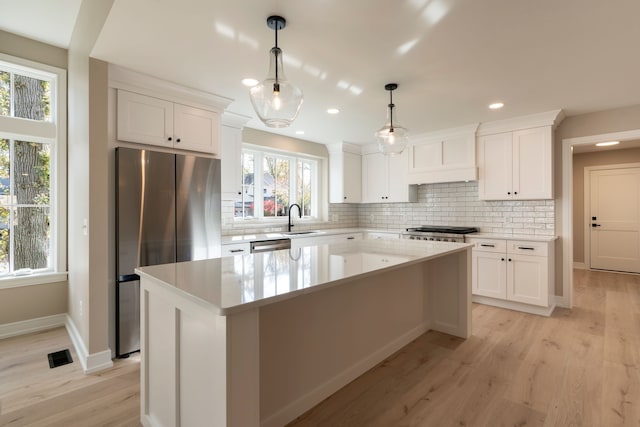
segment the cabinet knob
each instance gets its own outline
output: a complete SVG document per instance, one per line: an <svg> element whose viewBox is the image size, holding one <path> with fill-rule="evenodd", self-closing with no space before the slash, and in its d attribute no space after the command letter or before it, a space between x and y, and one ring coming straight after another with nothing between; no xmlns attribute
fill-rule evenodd
<svg viewBox="0 0 640 427"><path fill-rule="evenodd" d="M172 141L172 137L168 137L167 139L168 141Z"/></svg>
<svg viewBox="0 0 640 427"><path fill-rule="evenodd" d="M505 261L505 258L501 258L501 261Z"/></svg>
<svg viewBox="0 0 640 427"><path fill-rule="evenodd" d="M347 197L345 196L342 198L345 200L347 200Z"/></svg>
<svg viewBox="0 0 640 427"><path fill-rule="evenodd" d="M507 192L508 195L511 195L511 192Z"/></svg>
<svg viewBox="0 0 640 427"><path fill-rule="evenodd" d="M241 195L243 193L240 191L239 190L238 195Z"/></svg>
<svg viewBox="0 0 640 427"><path fill-rule="evenodd" d="M515 190L514 195L517 195L519 193L516 191Z"/></svg>
<svg viewBox="0 0 640 427"><path fill-rule="evenodd" d="M178 137L176 140L177 143L180 143L181 141L180 137L179 139Z"/></svg>
<svg viewBox="0 0 640 427"><path fill-rule="evenodd" d="M512 259L510 258L507 260L510 262L512 262Z"/></svg>

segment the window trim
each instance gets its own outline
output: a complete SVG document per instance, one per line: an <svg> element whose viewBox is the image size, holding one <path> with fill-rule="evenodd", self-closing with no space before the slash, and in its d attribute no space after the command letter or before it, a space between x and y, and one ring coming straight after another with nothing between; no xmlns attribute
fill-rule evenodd
<svg viewBox="0 0 640 427"><path fill-rule="evenodd" d="M323 197L320 193L322 176L321 175L322 170L321 165L322 158L307 154L274 149L266 146L242 143L241 152L241 160L244 153L249 152L260 159L258 162L254 157L254 165L259 164L262 169L262 159L264 155L271 155L283 158L287 158L296 162L294 169L290 167L290 171L296 169L298 160L304 160L314 162L313 172L316 178L312 184L313 197L312 210L316 216L308 216L301 218L296 217L296 220L311 223L323 221L323 210L319 207ZM263 212L252 217L236 217L234 211L233 221L239 224L262 223L287 223L289 218L285 216L267 217L263 216ZM255 195L255 188L262 188L262 176L259 173L254 179L254 204L262 203L262 195L261 192L257 198ZM289 194L290 200L295 200L293 196L297 191L297 180L294 173L293 178L290 178L290 189ZM242 161L239 166L242 172Z"/></svg>
<svg viewBox="0 0 640 427"><path fill-rule="evenodd" d="M9 131L0 131L0 138L17 139L21 138L38 142L46 142L51 143L51 163L56 165L54 173L50 175L51 197L55 202L50 206L52 246L51 263L51 271L38 271L32 274L23 276L12 275L0 277L0 289L10 288L58 282L67 280L67 196L66 192L67 162L67 71L57 67L5 54L0 53L0 66L8 70L32 77L41 78L45 75L52 80L56 89L50 94L52 107L51 122L39 122L26 119L0 116L0 123ZM32 70L38 71L33 74Z"/></svg>

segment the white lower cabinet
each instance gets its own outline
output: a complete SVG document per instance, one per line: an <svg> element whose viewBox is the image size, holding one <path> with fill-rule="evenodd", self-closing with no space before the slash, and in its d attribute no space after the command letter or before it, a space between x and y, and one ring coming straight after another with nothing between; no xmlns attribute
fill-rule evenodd
<svg viewBox="0 0 640 427"><path fill-rule="evenodd" d="M337 243L345 241L359 240L363 239L363 233L344 233L346 234L341 234L319 235L307 237L297 237L291 239L291 247L295 248L307 246L327 244L333 243Z"/></svg>
<svg viewBox="0 0 640 427"><path fill-rule="evenodd" d="M467 238L467 242L475 245L472 251L472 293L474 297L474 301L537 314L550 315L554 307L553 299L554 289L554 249L554 241L531 241L477 238Z"/></svg>

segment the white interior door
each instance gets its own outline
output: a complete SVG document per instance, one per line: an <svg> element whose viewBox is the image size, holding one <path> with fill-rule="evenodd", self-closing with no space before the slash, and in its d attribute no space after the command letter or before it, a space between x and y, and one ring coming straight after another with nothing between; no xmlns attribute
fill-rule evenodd
<svg viewBox="0 0 640 427"><path fill-rule="evenodd" d="M590 224L590 268L640 273L640 168L618 169L592 170L590 174L590 215L588 219Z"/></svg>

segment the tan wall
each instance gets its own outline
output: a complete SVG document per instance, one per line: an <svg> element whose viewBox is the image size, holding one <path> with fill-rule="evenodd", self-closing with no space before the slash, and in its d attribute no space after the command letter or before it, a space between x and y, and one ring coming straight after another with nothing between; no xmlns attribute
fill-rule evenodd
<svg viewBox="0 0 640 427"><path fill-rule="evenodd" d="M245 127L242 132L242 141L246 143L264 146L285 151L311 155L324 158L328 158L328 152L325 145L302 140L300 139L283 136Z"/></svg>
<svg viewBox="0 0 640 427"><path fill-rule="evenodd" d="M67 281L62 282L4 289L0 289L0 324L18 322L67 312ZM67 50L32 40L0 30L0 52L5 54L64 69L67 69Z"/></svg>
<svg viewBox="0 0 640 427"><path fill-rule="evenodd" d="M67 309L67 281L4 289L0 290L0 324L11 323L53 315L66 313Z"/></svg>
<svg viewBox="0 0 640 427"><path fill-rule="evenodd" d="M111 0L102 2L83 2L72 35L69 51L69 109L68 190L69 292L68 307L69 315L77 328L90 354L108 350L108 288L109 284L107 272L108 248L107 220L108 212L107 123L107 66L104 62L91 60L89 56L113 3ZM86 219L88 226L88 234L83 233L83 223Z"/></svg>
<svg viewBox="0 0 640 427"><path fill-rule="evenodd" d="M585 219L584 206L584 168L588 166L609 165L614 165L628 163L640 163L640 148L632 149L610 150L609 151L574 154L573 159L573 232L574 254L574 262L585 262L584 241L585 237L584 232L584 223Z"/></svg>
<svg viewBox="0 0 640 427"><path fill-rule="evenodd" d="M67 69L67 50L62 48L56 47L49 45L0 30L0 52L10 55L64 69Z"/></svg>
<svg viewBox="0 0 640 427"><path fill-rule="evenodd" d="M564 139L640 129L640 105L639 105L568 117L558 126L555 132L554 163L554 183L556 207L555 228L558 235L564 234L562 226L563 211L562 206L563 199L562 190L562 143ZM572 265L563 266L563 254L562 241L558 238L556 246L556 295L562 295L563 277L563 269L572 267Z"/></svg>

